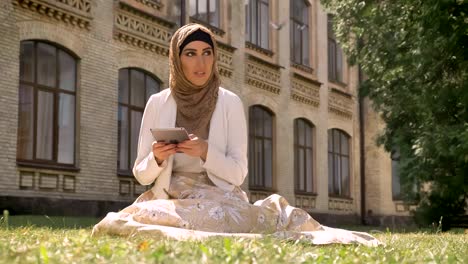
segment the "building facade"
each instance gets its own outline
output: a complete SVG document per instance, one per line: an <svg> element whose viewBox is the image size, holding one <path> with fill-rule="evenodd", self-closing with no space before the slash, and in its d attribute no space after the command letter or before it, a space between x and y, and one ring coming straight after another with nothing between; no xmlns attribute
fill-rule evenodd
<svg viewBox="0 0 468 264"><path fill-rule="evenodd" d="M131 173L135 155L141 116L148 96L169 86L168 51L172 33L181 25L194 21L208 26L216 35L219 51L217 59L223 86L239 95L244 104L249 133L249 174L242 186L253 202L274 193L284 196L292 205L303 208L316 218L327 223L359 223L363 221L381 224L394 223L408 216L408 206L398 200L399 181L396 167L389 154L375 145L375 139L383 125L367 100L360 100L357 93L360 77L358 68L349 66L333 34L332 16L323 9L318 0L250 0L246 1L206 0L4 0L0 5L0 99L0 140L1 144L0 163L0 207L16 213L39 213L99 216L127 205L148 188L137 183Z"/></svg>

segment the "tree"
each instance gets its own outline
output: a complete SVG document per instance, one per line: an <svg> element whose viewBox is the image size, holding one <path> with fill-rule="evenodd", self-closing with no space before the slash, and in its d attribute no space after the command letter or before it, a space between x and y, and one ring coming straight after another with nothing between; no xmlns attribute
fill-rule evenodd
<svg viewBox="0 0 468 264"><path fill-rule="evenodd" d="M417 223L437 223L442 215L443 230L454 215L466 214L468 195L468 25L468 2L463 0L382 0L378 1L344 0L321 0L322 4L334 14L336 35L351 63L359 65L368 78L359 87L360 96L368 96L386 124L386 128L382 132L378 141L389 152L397 147L400 153L400 174L403 190L407 198L411 198L411 189L415 182L419 182L418 207L415 213Z"/></svg>

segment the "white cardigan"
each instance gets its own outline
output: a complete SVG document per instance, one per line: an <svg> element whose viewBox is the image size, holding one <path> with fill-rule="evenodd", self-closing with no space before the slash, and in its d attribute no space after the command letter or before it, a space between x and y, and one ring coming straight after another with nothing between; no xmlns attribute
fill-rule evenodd
<svg viewBox="0 0 468 264"><path fill-rule="evenodd" d="M200 159L201 164L214 184L224 190L231 191L237 186L241 185L247 174L247 132L246 121L242 102L237 95L223 88L219 88L217 103L211 119L208 143L208 151L205 163ZM152 152L152 143L154 139L149 128L169 128L175 126L177 110L176 103L169 88L158 93L151 96L146 105L140 129L137 158L133 168L133 173L140 184L147 185L155 182L152 190L157 199L168 199L167 195L163 189L169 190L174 155L171 156L159 166L158 165Z"/></svg>

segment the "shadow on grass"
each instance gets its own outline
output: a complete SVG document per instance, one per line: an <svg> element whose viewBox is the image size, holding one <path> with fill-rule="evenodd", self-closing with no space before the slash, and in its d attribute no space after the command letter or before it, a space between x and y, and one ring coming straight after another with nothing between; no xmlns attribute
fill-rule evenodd
<svg viewBox="0 0 468 264"><path fill-rule="evenodd" d="M36 215L13 215L8 217L8 226L11 228L30 226L43 227L49 227L55 229L70 229L89 228L93 226L100 221L100 218L88 217L76 217L58 216ZM0 226L4 227L6 225L4 217L1 217L0 222Z"/></svg>

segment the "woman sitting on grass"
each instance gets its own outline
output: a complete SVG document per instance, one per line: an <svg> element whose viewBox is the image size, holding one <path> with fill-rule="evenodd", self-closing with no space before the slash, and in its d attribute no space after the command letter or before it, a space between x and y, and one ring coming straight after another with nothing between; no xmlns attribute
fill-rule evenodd
<svg viewBox="0 0 468 264"><path fill-rule="evenodd" d="M188 24L176 31L170 43L170 89L163 90L149 99L144 112L141 124L137 158L133 170L136 179L143 185L155 184L152 188L137 198L134 204L117 213L110 213L94 227L93 233L107 233L125 235L140 233L156 234L180 239L195 238L217 235L253 237L273 233L285 238L306 239L315 244L356 242L368 245L378 245L378 241L368 234L328 228L321 225L304 210L290 206L284 198L275 194L252 205L240 187L247 174L247 130L243 104L237 95L221 87L216 61L217 53L216 41L212 33L206 28L197 24ZM190 134L191 139L177 144L169 144L154 141L150 128L184 127Z"/></svg>

